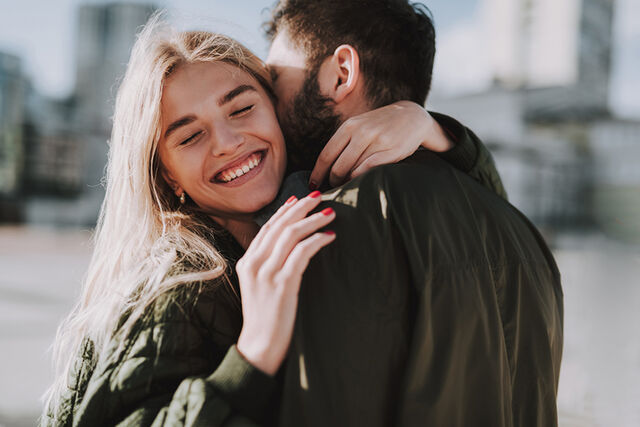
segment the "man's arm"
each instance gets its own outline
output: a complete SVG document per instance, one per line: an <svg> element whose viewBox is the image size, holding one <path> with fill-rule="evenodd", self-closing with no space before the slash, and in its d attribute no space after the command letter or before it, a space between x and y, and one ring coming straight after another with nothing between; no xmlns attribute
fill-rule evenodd
<svg viewBox="0 0 640 427"><path fill-rule="evenodd" d="M400 101L350 118L344 122L324 147L318 158L309 180L310 189L317 189L326 177L330 186L335 187L343 184L346 180L354 178L377 166L399 162L415 153L417 149L426 149L434 152L457 169L467 174L502 197L506 199L504 188L490 153L479 138L470 130L452 118L445 115L425 111L423 107L415 103L407 101Z"/></svg>

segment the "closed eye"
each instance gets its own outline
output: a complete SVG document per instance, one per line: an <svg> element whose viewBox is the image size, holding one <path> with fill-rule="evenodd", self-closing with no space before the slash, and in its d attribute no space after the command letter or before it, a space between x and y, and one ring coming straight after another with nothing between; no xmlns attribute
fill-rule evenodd
<svg viewBox="0 0 640 427"><path fill-rule="evenodd" d="M201 135L203 131L199 131L193 134L189 137L181 142L179 145L185 145L194 140L199 136Z"/></svg>
<svg viewBox="0 0 640 427"><path fill-rule="evenodd" d="M250 111L254 108L255 105L253 104L235 111L231 113L231 116L234 117L242 116L244 114Z"/></svg>

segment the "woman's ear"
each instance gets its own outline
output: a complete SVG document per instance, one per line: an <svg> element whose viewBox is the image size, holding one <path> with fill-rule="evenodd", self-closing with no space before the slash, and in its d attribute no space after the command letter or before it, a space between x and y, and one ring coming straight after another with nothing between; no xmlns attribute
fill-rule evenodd
<svg viewBox="0 0 640 427"><path fill-rule="evenodd" d="M322 94L331 98L337 104L341 103L355 90L360 78L359 55L355 48L350 45L345 44L337 47L333 54L321 67L318 77L320 88Z"/></svg>
<svg viewBox="0 0 640 427"><path fill-rule="evenodd" d="M168 171L164 168L161 169L161 174L163 178L168 185L173 191L176 196L179 198L184 191L181 187Z"/></svg>

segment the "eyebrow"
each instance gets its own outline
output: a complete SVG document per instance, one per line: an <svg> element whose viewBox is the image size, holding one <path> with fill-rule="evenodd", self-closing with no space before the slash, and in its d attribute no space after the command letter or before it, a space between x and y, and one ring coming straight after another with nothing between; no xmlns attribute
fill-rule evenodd
<svg viewBox="0 0 640 427"><path fill-rule="evenodd" d="M176 130L181 127L189 124L196 120L196 116L190 115L179 119L170 124L165 132L164 137L166 139L172 133Z"/></svg>
<svg viewBox="0 0 640 427"><path fill-rule="evenodd" d="M217 105L221 106L233 100L234 98L247 91L257 91L255 87L251 85L241 85L233 89L220 98Z"/></svg>
<svg viewBox="0 0 640 427"><path fill-rule="evenodd" d="M217 102L218 106L222 106L228 103L241 94L248 91L253 91L257 92L256 88L251 85L241 85L228 92L220 98ZM170 124L164 134L164 138L168 138L168 136L179 128L183 126L187 125L195 121L196 117L193 115L188 115L177 120Z"/></svg>

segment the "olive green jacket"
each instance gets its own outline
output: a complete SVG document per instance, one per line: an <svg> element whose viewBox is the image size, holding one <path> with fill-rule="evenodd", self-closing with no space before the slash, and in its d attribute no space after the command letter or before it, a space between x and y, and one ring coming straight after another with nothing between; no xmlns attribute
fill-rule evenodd
<svg viewBox="0 0 640 427"><path fill-rule="evenodd" d="M229 278L231 283L222 280L184 287L158 299L126 336L117 330L108 344L108 350L97 354L90 340L85 340L82 350L76 357L69 381L69 387L56 408L46 408L41 425L78 426L121 425L176 425L231 426L272 424L281 413L287 415L286 407L281 411L279 405L281 391L276 380L255 368L242 358L234 346L242 326L241 307L234 269L235 262L242 256L242 248L224 231L211 236L212 243L223 253L230 265ZM452 119L438 114L437 118L457 143L455 148L442 156L461 170L503 196L504 190L490 155L474 134ZM297 359L285 370L281 370L288 396L294 394L296 400L301 397L291 390L291 370L304 360L296 343L291 350ZM349 266L360 258L344 259L332 268L350 278ZM381 324L388 320L387 316L377 317L378 309L374 306L371 315ZM326 346L326 352L342 352L341 348ZM391 341L378 343L384 349L395 344ZM320 323L333 311L317 316ZM304 322L309 322L311 311L302 315ZM405 270L396 280L407 277L411 270ZM364 285L368 279L366 275L356 280ZM361 363L376 359L371 353ZM398 291L403 293L408 288L403 284ZM315 381L315 374L310 372L310 381ZM404 251L394 255L403 259ZM400 378L401 370L392 374ZM350 381L347 374L341 381ZM326 396L317 403L322 406ZM360 393L367 394L368 390L360 389ZM343 300L339 293L335 299Z"/></svg>
<svg viewBox="0 0 640 427"><path fill-rule="evenodd" d="M559 271L547 246L533 225L512 205L428 151L421 151L399 164L382 166L325 194L320 208L333 207L337 216L330 226L336 233L336 241L315 255L306 269L301 286L296 323L284 375L279 421L280 426L347 426L552 427L557 425L556 399L562 350L563 297Z"/></svg>

